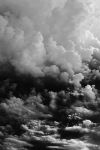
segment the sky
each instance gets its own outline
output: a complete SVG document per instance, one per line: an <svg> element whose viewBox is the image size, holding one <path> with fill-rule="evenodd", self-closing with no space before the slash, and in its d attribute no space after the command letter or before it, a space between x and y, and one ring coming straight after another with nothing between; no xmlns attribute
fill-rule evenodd
<svg viewBox="0 0 100 150"><path fill-rule="evenodd" d="M63 114L63 111L66 116L68 111L76 112L76 114L80 114L81 117L87 117L95 120L99 123L98 117L100 113L99 109L100 103L100 94L99 92L100 88L99 84L100 80L100 11L100 0L0 0L0 97L7 97L14 95L17 97L11 99L7 100L0 104L1 108L7 109L8 113L9 110L13 112L24 113L20 110L30 110L34 112L38 115L38 108L39 110L39 116L42 110L43 114L50 109L50 111L54 112L58 111L57 114L61 113L60 120ZM83 150L87 150L91 149L90 138L86 136L84 141L79 141L82 139L76 139L66 140L67 144L65 148L67 148L71 150L76 149ZM66 130L78 130L80 134L84 129L81 127L74 126L69 128L66 127ZM97 134L97 139L100 139L99 130L98 128L97 131L93 132L87 131L93 134L93 139L95 134ZM28 95L29 97L25 103L25 107L24 106L24 100L22 101L19 97L23 99ZM28 101L32 106L29 108L26 104ZM92 123L91 121L89 122L87 121L83 124L88 126L88 123ZM9 63L12 67L11 68L11 73L9 70ZM29 77L23 75L32 75ZM16 69L12 72L13 68ZM39 90L38 95L36 92ZM98 142L94 139L95 143ZM2 71L4 68L4 72Z"/></svg>
<svg viewBox="0 0 100 150"><path fill-rule="evenodd" d="M92 58L100 59L100 37L99 33L100 27L99 28L100 22L98 18L100 18L99 4L99 0L50 0L52 1L46 0L0 0L0 62L9 62L15 67L18 72L24 73L28 73L35 77L43 77L49 75L54 76L63 80L66 82L70 79L78 86L80 86L80 82L84 77L84 72L87 67L87 65L83 66L85 61L88 64Z"/></svg>

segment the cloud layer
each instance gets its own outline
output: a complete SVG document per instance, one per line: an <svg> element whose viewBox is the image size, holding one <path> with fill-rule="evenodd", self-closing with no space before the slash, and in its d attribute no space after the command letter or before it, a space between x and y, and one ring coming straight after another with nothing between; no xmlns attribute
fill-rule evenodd
<svg viewBox="0 0 100 150"><path fill-rule="evenodd" d="M97 56L96 53L99 53L100 42L98 37L92 33L95 20L96 20L95 14L96 14L95 10L96 6L91 0L86 1L80 0L62 0L64 1L58 0L51 0L53 1L45 0L21 0L16 2L15 0L0 0L0 62L9 62L19 71L23 73L27 73L31 74L35 77L43 77L46 75L58 77L62 80L68 82L69 78L74 79L74 84L80 85L79 81L80 82L84 77L82 70L84 61L90 61L92 58L95 50L95 57ZM91 26L89 24L94 21Z"/></svg>

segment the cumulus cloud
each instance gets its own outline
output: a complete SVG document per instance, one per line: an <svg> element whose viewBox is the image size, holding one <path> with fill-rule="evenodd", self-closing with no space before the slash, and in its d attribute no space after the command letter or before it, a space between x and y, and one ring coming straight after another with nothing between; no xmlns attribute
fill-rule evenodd
<svg viewBox="0 0 100 150"><path fill-rule="evenodd" d="M98 39L94 37L90 31L86 32L85 30L86 35L82 35L83 31L83 27L88 28L88 18L93 15L95 5L89 0L86 2L78 0L75 1L71 0L51 0L53 1L45 0L21 0L16 2L15 0L0 0L0 62L9 62L19 71L23 73L29 73L36 77L42 77L46 75L60 77L61 80L66 80L67 82L68 77L66 76L70 75L71 77L78 72L80 72L82 66L82 62L92 58L93 51L92 47L96 44L100 43ZM82 78L84 77L81 75L76 75L78 79L74 76L74 82L79 85ZM83 45L82 47L79 45Z"/></svg>
<svg viewBox="0 0 100 150"><path fill-rule="evenodd" d="M73 76L73 82L76 87L80 87L81 86L80 81L82 81L84 79L84 75L83 77L82 73L80 73Z"/></svg>
<svg viewBox="0 0 100 150"><path fill-rule="evenodd" d="M84 116L84 115L87 116L91 116L93 113L94 112L90 110L86 108L85 109L82 105L81 107L76 107L74 108L76 112Z"/></svg>
<svg viewBox="0 0 100 150"><path fill-rule="evenodd" d="M92 100L95 100L96 97L92 87L89 85L87 85L83 90L83 92L85 95L86 96Z"/></svg>
<svg viewBox="0 0 100 150"><path fill-rule="evenodd" d="M72 134L76 133L75 138L79 135L80 139L64 140L57 138L56 140L56 134L51 136L47 135L42 138L42 132L38 132L41 136L36 138L41 141L45 142L56 143L56 148L60 148L72 150L84 150L97 149L96 145L89 144L90 140L86 142L88 140L91 128L94 124L91 122L100 122L98 118L99 114L100 100L99 82L100 78L100 33L99 35L100 27L100 0L91 0L38 0L0 0L0 95L2 102L5 97L12 97L1 104L1 112L3 110L22 116L23 119L27 117L28 113L30 117L37 118L41 117L44 118L52 118L59 121L61 125L68 126L64 129L70 138L74 138ZM93 129L93 136L97 135L98 142L100 135L96 134ZM80 134L84 136L81 142ZM54 130L49 128L47 133ZM56 131L58 137L58 127ZM86 137L83 135L89 133ZM80 126L77 125L81 122ZM7 71L11 69L11 72Z"/></svg>

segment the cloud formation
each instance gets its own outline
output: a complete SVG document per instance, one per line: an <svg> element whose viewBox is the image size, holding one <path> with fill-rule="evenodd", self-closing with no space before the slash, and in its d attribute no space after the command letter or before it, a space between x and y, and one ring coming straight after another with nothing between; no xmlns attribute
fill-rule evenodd
<svg viewBox="0 0 100 150"><path fill-rule="evenodd" d="M83 64L82 65L83 61L91 61L94 50L93 47L98 48L100 45L99 39L92 34L89 26L90 16L93 18L95 9L94 3L90 0L86 2L79 0L62 0L64 1L58 0L51 0L53 1L45 0L21 0L16 2L15 0L0 0L0 62L9 62L19 71L23 73L27 73L31 74L36 77L42 77L46 75L60 77L61 80L65 80L65 83L68 79L68 74L72 78L74 77L75 84L80 85L80 81L84 78L81 74L77 75L75 74L81 73L82 68ZM76 82L76 80L79 76L79 78Z"/></svg>

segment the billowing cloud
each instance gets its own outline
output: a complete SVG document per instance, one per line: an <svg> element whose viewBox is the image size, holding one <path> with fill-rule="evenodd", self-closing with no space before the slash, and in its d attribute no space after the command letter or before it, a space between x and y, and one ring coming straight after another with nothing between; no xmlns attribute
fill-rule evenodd
<svg viewBox="0 0 100 150"><path fill-rule="evenodd" d="M95 37L94 37L90 31L86 32L89 29L88 24L88 20L90 16L93 16L95 5L89 0L86 2L79 0L74 1L70 0L59 1L55 0L50 1L48 0L21 0L16 2L15 0L0 0L0 61L5 62L9 61L18 71L31 74L36 77L42 77L46 75L55 76L60 76L61 79L67 78L67 74L71 75L71 77L78 72L80 72L82 65L83 60L91 60L93 52L92 48L95 44L95 43L99 45L99 40ZM77 81L77 85L83 79L82 75L77 75L78 80ZM85 30L85 36L83 34ZM82 30L84 26L84 31Z"/></svg>
<svg viewBox="0 0 100 150"><path fill-rule="evenodd" d="M43 130L43 132L34 131L29 141L34 144L34 137L40 142L48 144L51 143L47 148L78 150L85 150L100 149L96 144L100 144L100 136L99 131L100 126L97 130L96 127L100 121L100 47L100 0L23 0L0 0L0 83L1 113L0 120L1 118L1 123L8 124L5 128L4 135L10 135L9 124L16 130L18 135L21 129L18 131L22 123L19 122L19 117L24 121L24 117L29 123L31 128L30 120L30 117L43 120L43 118L48 119L48 121L41 124L35 124L39 130ZM54 120L60 122L53 127L52 124ZM29 136L25 132L25 136L20 135L20 139ZM16 125L16 118L18 121L18 129ZM65 140L62 135L65 131ZM23 127L27 127L23 121ZM9 145L5 140L4 144ZM7 114L4 118L2 114ZM48 122L51 117L52 122ZM50 128L47 124L51 123ZM16 134L11 131L13 136ZM18 119L15 115L19 115ZM0 132L3 131L1 127ZM12 114L12 117L8 114ZM35 120L31 120L31 121L35 122ZM34 136L36 133L38 136ZM53 130L54 136L52 133ZM50 132L50 134L46 135Z"/></svg>
<svg viewBox="0 0 100 150"><path fill-rule="evenodd" d="M96 97L92 87L89 85L88 85L83 89L83 93L84 93L86 97L90 98L91 100L95 100Z"/></svg>

